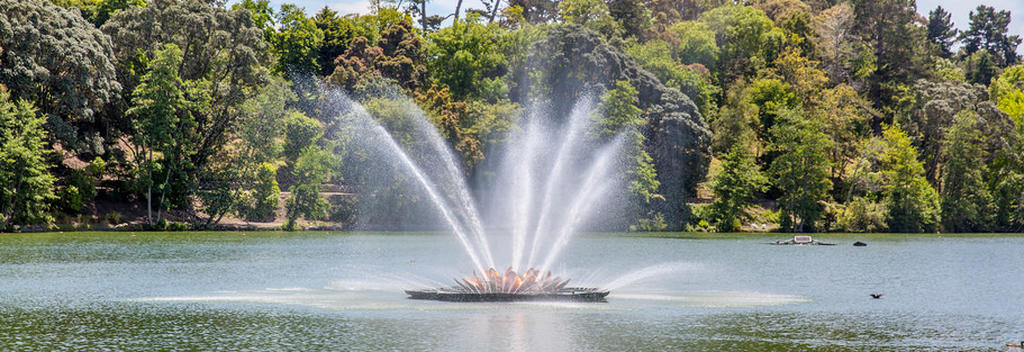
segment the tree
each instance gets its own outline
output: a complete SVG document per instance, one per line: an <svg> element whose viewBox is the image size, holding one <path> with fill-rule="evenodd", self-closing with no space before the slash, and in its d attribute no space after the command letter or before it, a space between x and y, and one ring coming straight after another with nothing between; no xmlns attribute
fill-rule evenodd
<svg viewBox="0 0 1024 352"><path fill-rule="evenodd" d="M834 88L826 90L821 94L820 103L815 107L817 114L821 116L825 125L830 127L826 130L832 142L829 149L829 158L831 166L831 179L835 182L845 179L847 165L858 156L858 142L871 135L870 116L863 107L868 104L850 87L845 85L839 85Z"/></svg>
<svg viewBox="0 0 1024 352"><path fill-rule="evenodd" d="M755 72L767 64L766 56L775 57L771 55L764 55L764 48L767 37L773 26L772 21L761 11L751 7L736 5L725 5L711 10L703 14L700 19L713 32L720 52L716 71L723 75L721 79L725 81L731 81L739 77Z"/></svg>
<svg viewBox="0 0 1024 352"><path fill-rule="evenodd" d="M115 78L115 70L110 39L85 20L77 9L65 9L43 0L0 1L0 83L7 87L12 99L23 99L32 103L40 114L49 117L50 137L60 141L63 149L93 151L93 146L100 145L102 125L97 117L105 104L115 99L122 88Z"/></svg>
<svg viewBox="0 0 1024 352"><path fill-rule="evenodd" d="M863 44L853 31L855 15L854 11L850 4L844 2L831 7L813 18L814 34L811 39L815 42L816 52L824 64L824 68L832 82L852 84L852 78L859 75L854 68L858 46L863 46Z"/></svg>
<svg viewBox="0 0 1024 352"><path fill-rule="evenodd" d="M430 34L424 49L427 58L427 67L436 82L448 88L455 99L462 100L470 98L498 101L507 95L508 88L502 78L508 71L508 60L505 54L508 39L497 24L478 24L476 14L471 14L464 20Z"/></svg>
<svg viewBox="0 0 1024 352"><path fill-rule="evenodd" d="M329 204L320 194L320 185L329 180L333 171L338 167L338 161L330 152L319 146L313 145L307 147L298 158L292 171L292 175L296 181L289 189L291 196L286 202L286 213L287 221L284 228L291 230L295 228L295 222L300 216L309 219L318 219L327 215Z"/></svg>
<svg viewBox="0 0 1024 352"><path fill-rule="evenodd" d="M284 4L276 15L276 21L278 28L271 43L278 58L273 68L277 73L282 74L286 77L301 77L305 75L312 75L320 72L319 61L319 52L324 40L324 33L312 19L306 17L303 8L288 4Z"/></svg>
<svg viewBox="0 0 1024 352"><path fill-rule="evenodd" d="M45 117L38 115L36 110L28 101L20 99L12 102L10 93L0 88L0 184L4 185L0 189L0 230L16 229L25 225L49 224L52 220L50 213L50 202L56 199L53 192L54 177L50 173L46 155L52 153L46 143Z"/></svg>
<svg viewBox="0 0 1024 352"><path fill-rule="evenodd" d="M941 219L938 194L925 178L924 167L918 159L917 152L906 133L897 125L886 127L882 134L887 147L880 157L879 170L885 182L883 191L884 201L888 209L887 226L891 232L936 232Z"/></svg>
<svg viewBox="0 0 1024 352"><path fill-rule="evenodd" d="M981 126L977 126L981 121L977 112L970 110L963 110L955 116L956 121L947 135L943 150L946 155L941 191L941 215L944 232L981 232L990 230L995 212L993 199L985 183L984 176L988 171L983 149L984 141Z"/></svg>
<svg viewBox="0 0 1024 352"><path fill-rule="evenodd" d="M1005 10L996 12L994 8L986 5L979 5L976 10L970 12L970 27L960 35L965 53L970 55L981 50L987 50L993 57L999 67L1004 67L1018 63L1020 58L1015 51L1022 41L1020 36L1007 34L1010 21L1010 12Z"/></svg>
<svg viewBox="0 0 1024 352"><path fill-rule="evenodd" d="M916 77L923 76L926 57L923 45L927 43L925 28L917 23L918 16L914 0L855 0L851 2L855 15L854 33L867 42L873 53L874 65L877 69L865 77L867 85L867 98L872 101L877 110L892 109L901 86L910 85Z"/></svg>
<svg viewBox="0 0 1024 352"><path fill-rule="evenodd" d="M739 222L748 217L746 210L756 193L764 191L768 183L767 179L762 175L748 147L742 143L734 143L722 161L722 169L711 181L711 190L715 197L710 206L711 216L715 222L717 232L731 232L739 229Z"/></svg>
<svg viewBox="0 0 1024 352"><path fill-rule="evenodd" d="M955 28L951 20L951 14L940 6L938 6L929 13L927 29L927 39L938 48L939 55L944 58L948 58L952 55L951 48L956 41L959 31Z"/></svg>
<svg viewBox="0 0 1024 352"><path fill-rule="evenodd" d="M711 82L710 72L700 64L689 65L685 66L673 59L672 50L667 42L656 40L652 40L642 44L635 43L626 47L626 52L633 58L646 70L652 73L665 85L677 89L691 99L700 109L701 114L705 116L713 116L715 107L714 97L718 95L718 87Z"/></svg>
<svg viewBox="0 0 1024 352"><path fill-rule="evenodd" d="M94 24L97 28L101 26L113 15L122 10L133 7L140 7L145 6L144 0L51 0L53 3L65 8L77 8L81 11L82 17Z"/></svg>
<svg viewBox="0 0 1024 352"><path fill-rule="evenodd" d="M631 36L638 37L644 35L652 24L651 12L645 6L642 1L624 0L609 0L607 4L611 17L615 20L625 36Z"/></svg>
<svg viewBox="0 0 1024 352"><path fill-rule="evenodd" d="M163 49L157 51L147 70L134 90L132 100L134 106L125 113L134 118L136 124L132 142L136 148L134 156L140 186L145 189L145 195L147 202L147 221L151 225L160 220L172 175L180 172L188 156L193 150L188 137L193 133L196 126L195 117L190 110L195 104L202 104L202 101L190 101L189 87L196 85L190 82L183 82L178 73L182 60L183 51L174 44L166 44ZM157 204L157 218L153 220L153 190L154 186L161 192L160 200ZM153 175L158 166L163 174L163 181L160 181Z"/></svg>
<svg viewBox="0 0 1024 352"><path fill-rule="evenodd" d="M326 6L313 17L313 21L323 34L323 39L322 44L319 49L317 61L320 68L319 76L329 76L334 71L334 60L344 53L352 39L356 36L356 28L355 21L350 18L339 17L337 12L331 10Z"/></svg>
<svg viewBox="0 0 1024 352"><path fill-rule="evenodd" d="M572 23L602 34L606 38L610 38L618 36L622 30L611 15L608 5L602 0L561 0L558 4L559 16L564 23Z"/></svg>
<svg viewBox="0 0 1024 352"><path fill-rule="evenodd" d="M668 30L674 35L679 44L677 48L673 51L674 56L683 64L700 64L717 72L718 68L719 47L716 41L715 33L704 22L690 21L674 23Z"/></svg>
<svg viewBox="0 0 1024 352"><path fill-rule="evenodd" d="M774 179L774 186L781 191L782 195L779 199L782 229L798 232L814 231L816 222L824 212L824 203L832 185L829 175L828 149L831 143L823 130L824 126L817 119L802 116L800 111L792 109L784 109L779 112L780 121L770 130L775 141L774 148L779 154L771 163L769 171Z"/></svg>
<svg viewBox="0 0 1024 352"><path fill-rule="evenodd" d="M971 54L964 59L965 73L965 77L968 82L984 85L990 84L992 79L998 75L999 66L995 57L987 50L980 50Z"/></svg>

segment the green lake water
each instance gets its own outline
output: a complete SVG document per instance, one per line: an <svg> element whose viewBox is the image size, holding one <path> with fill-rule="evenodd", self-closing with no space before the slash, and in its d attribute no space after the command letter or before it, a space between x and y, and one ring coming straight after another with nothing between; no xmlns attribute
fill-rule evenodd
<svg viewBox="0 0 1024 352"><path fill-rule="evenodd" d="M454 236L440 233L119 233L0 234L0 351L107 351L134 350L189 351L337 351L362 350L431 351L934 351L1006 351L1004 344L1024 340L1024 237L1008 235L964 236L833 235L814 236L837 246L773 246L765 243L787 238L783 235L674 235L590 234L574 238L552 271L574 280L572 285L611 288L607 303L454 303L408 300L402 289L449 286L452 278L470 273L473 268ZM851 246L857 240L869 243L867 247ZM881 299L871 299L870 293L885 294Z"/></svg>

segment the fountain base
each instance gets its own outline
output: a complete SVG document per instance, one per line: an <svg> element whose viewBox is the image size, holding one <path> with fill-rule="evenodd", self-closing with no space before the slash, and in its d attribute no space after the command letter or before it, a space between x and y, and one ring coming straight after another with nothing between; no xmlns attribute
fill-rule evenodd
<svg viewBox="0 0 1024 352"><path fill-rule="evenodd" d="M466 292L454 287L450 288L419 290L406 290L405 293L412 299L433 300L455 302L505 302L528 301L560 301L583 302L606 302L605 298L610 292L592 288L583 288L575 287L563 288L556 291L542 292L510 293L492 293Z"/></svg>
<svg viewBox="0 0 1024 352"><path fill-rule="evenodd" d="M503 274L492 268L485 271L482 277L475 272L470 276L460 279L455 279L456 286L435 289L415 290L405 290L411 299L421 299L458 302L500 302L523 301L565 301L588 302L603 302L609 291L602 291L596 288L566 287L570 280L552 276L549 270L544 276L538 270L531 268L521 275L509 267Z"/></svg>

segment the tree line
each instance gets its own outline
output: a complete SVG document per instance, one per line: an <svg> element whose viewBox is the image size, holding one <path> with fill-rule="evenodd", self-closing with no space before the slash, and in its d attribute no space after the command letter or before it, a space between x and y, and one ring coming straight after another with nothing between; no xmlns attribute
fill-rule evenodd
<svg viewBox="0 0 1024 352"><path fill-rule="evenodd" d="M425 0L372 1L367 14L340 14L325 7L312 15L289 3L274 9L268 1L140 0L0 0L0 230L45 225L82 214L116 213L107 204L132 204L146 227L165 228L168 216L198 228L215 226L228 217L260 222L275 221L284 189L284 227L293 228L300 219L397 224L422 211L424 200L401 190L401 174L384 181L361 171L376 167L375 161L353 144L332 92L345 91L408 145L418 143L407 131L409 110L423 110L458 156L467 178L485 184L509 132L521 127L523 112L540 105L555 116L567 116L576 101L596 91L594 139L628 129L628 213L615 229L736 231L748 223L774 223L783 231L924 232L1020 231L1024 222L1024 143L1024 68L1017 50L1022 38L1009 32L1010 12L981 5L971 12L968 30L958 31L942 6L920 15L912 0L683 0L495 0L450 14L427 14ZM387 204L387 211L362 211L370 201ZM338 189L354 189L355 196L327 198Z"/></svg>

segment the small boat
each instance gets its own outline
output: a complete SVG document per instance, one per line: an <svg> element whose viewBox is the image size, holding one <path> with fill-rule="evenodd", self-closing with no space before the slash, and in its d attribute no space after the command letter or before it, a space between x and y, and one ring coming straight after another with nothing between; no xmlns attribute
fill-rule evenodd
<svg viewBox="0 0 1024 352"><path fill-rule="evenodd" d="M411 299L433 300L455 302L504 302L527 301L560 301L583 302L606 302L605 297L611 292L592 288L569 287L560 289L556 291L540 292L509 293L503 292L467 292L461 288L453 287L452 288L417 290L405 290Z"/></svg>
<svg viewBox="0 0 1024 352"><path fill-rule="evenodd" d="M830 243L822 242L814 240L811 236L805 235L795 235L792 239L784 241L777 241L770 244L779 245L819 245L832 246L836 244Z"/></svg>

